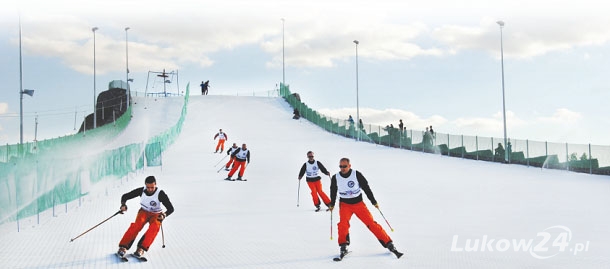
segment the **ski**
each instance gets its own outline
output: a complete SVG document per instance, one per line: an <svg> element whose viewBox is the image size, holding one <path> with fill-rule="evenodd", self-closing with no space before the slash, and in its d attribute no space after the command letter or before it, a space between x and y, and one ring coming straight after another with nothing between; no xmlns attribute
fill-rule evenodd
<svg viewBox="0 0 610 269"><path fill-rule="evenodd" d="M351 253L351 251L347 251L346 253L340 255L340 256L333 258L333 260L339 262L337 261L342 261L342 259L350 253Z"/></svg>
<svg viewBox="0 0 610 269"><path fill-rule="evenodd" d="M236 179L236 181L247 181L247 179Z"/></svg>
<svg viewBox="0 0 610 269"><path fill-rule="evenodd" d="M231 181L235 181L235 179L230 178L226 178L223 180Z"/></svg>
<svg viewBox="0 0 610 269"><path fill-rule="evenodd" d="M117 257L123 262L128 262L128 261L127 257L119 255L119 253L116 253Z"/></svg>
<svg viewBox="0 0 610 269"><path fill-rule="evenodd" d="M146 262L148 261L146 257L141 256L137 256L134 254L129 254L132 256L136 258L140 261L142 262Z"/></svg>

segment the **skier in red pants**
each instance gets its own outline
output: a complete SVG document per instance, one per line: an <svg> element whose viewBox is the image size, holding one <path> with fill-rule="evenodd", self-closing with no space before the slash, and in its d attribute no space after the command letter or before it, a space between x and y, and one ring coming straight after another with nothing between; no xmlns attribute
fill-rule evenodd
<svg viewBox="0 0 610 269"><path fill-rule="evenodd" d="M320 197L327 207L329 206L330 200L327 195L323 192L321 178L318 173L319 171L328 176L330 176L330 174L321 162L314 160L314 154L312 151L308 151L307 154L308 161L303 164L300 170L298 178L300 181L306 173L306 180L311 192L312 197L314 205L316 208L316 212L320 211Z"/></svg>
<svg viewBox="0 0 610 269"><path fill-rule="evenodd" d="M383 246L395 254L399 259L404 253L397 252L392 240L381 226L373 218L363 201L362 190L374 206L378 209L378 204L371 190L365 177L358 171L351 169L350 159L343 157L340 161L340 172L332 177L330 190L331 198L330 206L331 214L334 207L338 191L339 195L339 210L340 220L338 224L338 241L340 248L340 255L336 260L342 259L348 252L347 247L350 243L349 230L351 217L355 214L376 237Z"/></svg>
<svg viewBox="0 0 610 269"><path fill-rule="evenodd" d="M225 169L226 171L230 171L229 167L235 160L235 156L230 156L230 160L225 164ZM240 148L235 144L237 143L233 143L233 146L227 150L227 155L230 155L236 150Z"/></svg>
<svg viewBox="0 0 610 269"><path fill-rule="evenodd" d="M238 168L239 170L238 176L236 180L243 180L245 181L242 177L244 173L246 166L246 162L249 163L250 159L250 153L249 148L248 150L245 143L243 143L241 148L235 149L231 155L231 157L235 158L234 164L232 170L228 173L228 177L224 180L234 181L235 180L231 178Z"/></svg>
<svg viewBox="0 0 610 269"><path fill-rule="evenodd" d="M227 139L228 141L228 135L221 130L223 129L219 129L219 131L216 135L215 133L214 139L218 138L218 142L215 151L215 153L218 152L218 151L220 147L220 152L221 154L224 150L224 144Z"/></svg>
<svg viewBox="0 0 610 269"><path fill-rule="evenodd" d="M162 221L168 216L174 212L174 208L165 192L156 187L156 180L154 176L148 176L145 180L145 187L137 188L125 194L121 197L121 213L127 210L126 201L140 196L140 203L141 207L138 212L135 220L127 230L119 243L119 249L117 253L120 257L124 257L128 250L133 244L138 234L143 228L146 223L150 223L148 229L137 244L137 249L134 255L138 257L143 257L145 253L153 242L160 228ZM162 211L161 204L166 208L165 212Z"/></svg>

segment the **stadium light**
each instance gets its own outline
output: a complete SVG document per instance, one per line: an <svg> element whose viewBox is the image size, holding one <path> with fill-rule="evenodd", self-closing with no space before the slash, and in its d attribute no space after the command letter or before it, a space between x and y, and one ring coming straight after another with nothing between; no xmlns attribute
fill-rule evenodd
<svg viewBox="0 0 610 269"><path fill-rule="evenodd" d="M503 116L504 138L504 144L505 152L504 161L506 162L508 159L508 154L507 136L506 119L505 98L505 89L504 76L503 55L503 44L502 29L504 26L504 22L502 21L497 21L497 23L500 27L501 47L501 59L502 81L502 94Z"/></svg>

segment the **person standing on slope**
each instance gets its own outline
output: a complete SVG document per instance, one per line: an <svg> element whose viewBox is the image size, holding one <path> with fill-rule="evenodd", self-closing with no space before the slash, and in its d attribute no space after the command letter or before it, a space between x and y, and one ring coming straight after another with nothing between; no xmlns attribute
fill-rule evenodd
<svg viewBox="0 0 610 269"><path fill-rule="evenodd" d="M140 187L122 195L120 208L121 214L127 210L126 201L140 196L140 203L141 207L138 212L135 220L130 226L122 238L119 243L119 249L117 253L119 256L124 257L128 250L133 244L135 239L146 223L150 223L148 229L139 241L137 245L137 249L134 255L139 258L143 257L145 253L153 242L159 230L163 220L174 212L173 206L165 192L156 187L156 180L154 176L148 176L145 180L145 187ZM162 211L161 204L166 208L165 212Z"/></svg>
<svg viewBox="0 0 610 269"><path fill-rule="evenodd" d="M329 208L332 214L338 192L339 194L339 210L340 220L338 224L338 243L340 247L340 256L338 260L342 259L348 252L347 247L350 243L349 229L351 216L355 214L376 237L383 246L395 254L399 259L404 253L397 252L392 240L381 226L373 218L363 201L362 194L362 190L366 195L375 208L379 208L378 204L373 194L365 177L358 171L351 169L350 159L343 157L340 161L340 172L332 176L330 189L331 199Z"/></svg>
<svg viewBox="0 0 610 269"><path fill-rule="evenodd" d="M227 139L228 141L228 137L227 134L222 131L222 129L219 129L219 131L214 137L214 141L217 137L218 138L218 142L215 151L216 154L218 152L219 148L221 149L220 153L222 153L224 150L224 144Z"/></svg>
<svg viewBox="0 0 610 269"><path fill-rule="evenodd" d="M231 178L238 168L240 169L236 180L243 180L245 181L242 177L244 173L246 166L246 161L249 165L250 159L250 153L249 148L248 150L245 143L243 143L241 148L236 149L231 155L232 158L235 158L234 164L232 169L231 170L228 174L228 176L225 180L235 181Z"/></svg>
<svg viewBox="0 0 610 269"><path fill-rule="evenodd" d="M230 160L226 163L225 168L226 172L227 171L231 170L229 169L230 165L234 162L235 158L235 156L232 156L231 153L240 148L235 144L237 143L233 143L233 146L227 150L227 155L231 155L230 158Z"/></svg>
<svg viewBox="0 0 610 269"><path fill-rule="evenodd" d="M314 160L314 154L312 151L308 151L307 154L308 161L303 164L301 168L299 173L298 180L301 180L304 175L306 175L306 180L311 192L312 197L314 205L316 208L316 212L320 211L320 199L321 197L324 203L328 208L330 200L326 194L323 191L320 175L317 173L321 172L326 175L330 177L330 174L321 162Z"/></svg>

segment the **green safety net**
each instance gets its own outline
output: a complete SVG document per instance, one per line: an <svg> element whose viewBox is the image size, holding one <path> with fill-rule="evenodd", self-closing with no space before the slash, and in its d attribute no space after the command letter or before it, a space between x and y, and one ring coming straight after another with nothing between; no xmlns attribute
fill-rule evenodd
<svg viewBox="0 0 610 269"><path fill-rule="evenodd" d="M76 200L87 193L90 186L105 180L112 180L123 177L132 172L144 168L145 164L149 166L161 165L161 155L179 136L186 115L189 96L189 85L187 85L181 114L177 123L164 132L139 143L135 143L108 150L96 151L95 149L111 141L127 127L131 118L131 107L113 124L108 124L86 132L48 140L26 143L21 147L17 145L9 145L0 147L0 193L0 223L16 220L34 215L57 205Z"/></svg>
<svg viewBox="0 0 610 269"><path fill-rule="evenodd" d="M370 124L358 124L350 122L346 119L337 119L319 113L302 102L298 94L291 93L288 86L280 82L280 94L294 109L298 110L301 117L306 119L329 132L357 140L398 148L470 159L497 162L502 162L554 169L560 169L595 174L610 175L610 146L604 146L585 144L554 143L515 139L508 139L506 144L502 138L456 135L435 132L419 131L379 126Z"/></svg>

